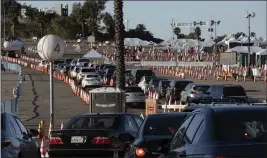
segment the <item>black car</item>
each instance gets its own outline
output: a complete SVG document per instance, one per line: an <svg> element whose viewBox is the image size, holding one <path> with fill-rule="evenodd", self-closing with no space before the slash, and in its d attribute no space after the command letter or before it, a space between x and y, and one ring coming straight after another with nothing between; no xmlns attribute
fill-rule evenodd
<svg viewBox="0 0 267 158"><path fill-rule="evenodd" d="M151 157L156 157L160 155L159 153L162 153L161 150L158 150L152 147L151 144L163 144L167 145L172 137L172 136L180 126L184 120L188 113L181 112L179 113L166 113L150 115L147 116L144 121L140 128L138 133L134 141L130 144L126 154L125 155L127 158L146 157L146 158ZM123 140L126 141L128 140Z"/></svg>
<svg viewBox="0 0 267 158"><path fill-rule="evenodd" d="M172 80L170 83L170 84L166 91L166 97L167 101L169 101L169 99L172 104L175 100L176 101L180 100L180 94L185 88L189 83L193 83L192 81L186 80Z"/></svg>
<svg viewBox="0 0 267 158"><path fill-rule="evenodd" d="M173 158L182 157L215 157L213 158L243 157L260 158L267 157L267 133L267 107L263 106L235 106L211 107L200 108L192 112L186 119L175 134L172 139L169 146L156 146L164 148L165 153L163 157Z"/></svg>
<svg viewBox="0 0 267 158"><path fill-rule="evenodd" d="M160 80L158 86L156 87L156 91L159 92L159 97L161 98L166 96L167 87L169 87L171 81L169 80Z"/></svg>
<svg viewBox="0 0 267 158"><path fill-rule="evenodd" d="M112 157L114 152L114 142L112 138L116 138L119 134L123 133L127 133L134 137L135 137L138 130L143 121L143 119L137 115L133 114L125 114L92 113L88 114L82 114L77 116L72 119L66 124L62 130L58 130L52 131L49 141L49 155L53 157L108 157ZM124 154L123 146L118 149L119 156L123 156Z"/></svg>
<svg viewBox="0 0 267 158"><path fill-rule="evenodd" d="M167 80L169 79L161 78L152 78L149 83L148 85L148 89L149 91L153 91L157 90L157 88L159 84L160 81L163 80Z"/></svg>
<svg viewBox="0 0 267 158"><path fill-rule="evenodd" d="M32 137L34 136L35 137L39 134L37 130L30 129L30 133L20 120L19 118L12 114L8 113L1 113L1 157L5 158L8 157L17 157L28 158L32 157L37 158L41 157L40 148L39 146Z"/></svg>

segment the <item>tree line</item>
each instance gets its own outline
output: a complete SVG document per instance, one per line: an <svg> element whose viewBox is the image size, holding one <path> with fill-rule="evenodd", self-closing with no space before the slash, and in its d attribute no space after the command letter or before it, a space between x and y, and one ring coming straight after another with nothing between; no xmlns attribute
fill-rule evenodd
<svg viewBox="0 0 267 158"><path fill-rule="evenodd" d="M72 13L68 16L60 16L53 12L42 12L35 8L34 9L31 5L21 4L14 0L3 0L1 6L1 11L2 21L1 26L6 30L2 29L1 33L3 38L3 35L16 37L23 38L41 37L47 34L54 34L64 39L78 39L77 35L81 35L78 37L86 37L91 35L95 36L97 41L113 41L115 34L115 21L114 16L110 13L104 11L107 0L87 0L83 2L85 3L75 2L72 6ZM149 30L147 30L145 24L138 24L136 27L125 31L125 25L124 28L124 33L123 31L124 38L138 38L142 40L152 41L156 43L159 43L163 41L162 39L156 38L153 35ZM26 18L21 16L21 11L22 7L26 9L25 16L26 14Z"/></svg>

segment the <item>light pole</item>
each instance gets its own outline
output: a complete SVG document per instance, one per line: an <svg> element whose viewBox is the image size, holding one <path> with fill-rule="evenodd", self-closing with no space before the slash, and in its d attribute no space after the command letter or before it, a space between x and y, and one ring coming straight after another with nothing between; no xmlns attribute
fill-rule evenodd
<svg viewBox="0 0 267 158"><path fill-rule="evenodd" d="M255 12L250 13L246 12L245 16L248 20L248 59L247 57L248 61L246 63L248 63L248 65L246 64L246 66L251 66L250 65L250 44L251 40L250 35L250 19L251 17L255 17Z"/></svg>
<svg viewBox="0 0 267 158"><path fill-rule="evenodd" d="M196 60L200 61L200 56L199 43L199 39L201 35L202 34L196 34L197 38L198 45L197 48L197 55ZM194 21L193 24L194 26L198 26L198 27L202 25L204 23L202 21L198 22ZM195 30L196 30L196 29L195 28ZM196 33L196 32L195 31L195 33ZM198 32L197 31L197 33L198 33Z"/></svg>
<svg viewBox="0 0 267 158"><path fill-rule="evenodd" d="M217 37L217 25L218 25L222 22L220 21L211 20L210 25L213 26L214 26L214 34L215 47L216 53L217 51L217 39L216 41ZM213 33L213 28L209 28L212 29L211 33L212 31Z"/></svg>
<svg viewBox="0 0 267 158"><path fill-rule="evenodd" d="M129 31L129 24L130 20L125 20L126 24L126 31Z"/></svg>

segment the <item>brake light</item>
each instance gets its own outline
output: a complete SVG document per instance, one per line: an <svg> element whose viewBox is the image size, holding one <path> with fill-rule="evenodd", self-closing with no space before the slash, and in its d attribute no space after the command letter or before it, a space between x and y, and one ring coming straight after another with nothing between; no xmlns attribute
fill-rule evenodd
<svg viewBox="0 0 267 158"><path fill-rule="evenodd" d="M198 94L196 92L192 91L191 90L190 94Z"/></svg>
<svg viewBox="0 0 267 158"><path fill-rule="evenodd" d="M49 144L63 144L63 142L61 138L59 137L50 137L49 142Z"/></svg>
<svg viewBox="0 0 267 158"><path fill-rule="evenodd" d="M141 157L143 157L145 154L145 150L142 148L136 148L136 156Z"/></svg>
<svg viewBox="0 0 267 158"><path fill-rule="evenodd" d="M1 148L7 147L8 146L12 143L11 140L5 138L1 138Z"/></svg>
<svg viewBox="0 0 267 158"><path fill-rule="evenodd" d="M248 134L245 130L244 132L244 136L247 136Z"/></svg>
<svg viewBox="0 0 267 158"><path fill-rule="evenodd" d="M96 137L92 140L92 144L97 144L95 145L104 144L111 144L112 143L111 139L110 139L106 137Z"/></svg>

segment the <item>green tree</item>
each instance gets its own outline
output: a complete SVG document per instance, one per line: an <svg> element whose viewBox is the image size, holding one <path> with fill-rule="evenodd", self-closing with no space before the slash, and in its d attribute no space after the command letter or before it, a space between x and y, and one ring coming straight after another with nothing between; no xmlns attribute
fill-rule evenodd
<svg viewBox="0 0 267 158"><path fill-rule="evenodd" d="M117 58L116 63L116 86L119 88L124 90L125 88L125 70L124 51L124 36L123 34L125 30L123 22L123 1L121 0L115 0L114 3L114 11L115 29L115 36L116 60Z"/></svg>
<svg viewBox="0 0 267 158"><path fill-rule="evenodd" d="M145 25L143 24L139 24L137 25L135 30L138 32L145 32L147 30Z"/></svg>
<svg viewBox="0 0 267 158"><path fill-rule="evenodd" d="M256 35L256 33L255 32L251 32L250 35L251 37L255 37Z"/></svg>
<svg viewBox="0 0 267 158"><path fill-rule="evenodd" d="M19 24L18 18L21 14L20 15L21 11L21 6L19 2L18 4L15 0L12 0L8 1L4 1L4 6L5 12L11 24L11 31L14 38L15 36L16 25L17 27Z"/></svg>
<svg viewBox="0 0 267 158"><path fill-rule="evenodd" d="M102 11L103 12L105 8L105 6L106 0L86 0L82 6L83 14L84 15L86 20L85 20L89 30L92 34L94 36L96 35L100 26L100 23L102 19L103 15Z"/></svg>
<svg viewBox="0 0 267 158"><path fill-rule="evenodd" d="M177 40L178 39L181 32L181 29L178 27L176 27L173 29L173 33L177 36Z"/></svg>
<svg viewBox="0 0 267 158"><path fill-rule="evenodd" d="M200 27L196 27L195 32L195 38L199 40L201 39L201 28Z"/></svg>
<svg viewBox="0 0 267 158"><path fill-rule="evenodd" d="M109 13L105 13L103 17L103 22L105 25L105 27L108 33L109 38L112 39L114 38L115 32L115 25L113 16Z"/></svg>
<svg viewBox="0 0 267 158"><path fill-rule="evenodd" d="M72 7L72 12L71 16L75 18L78 24L81 26L82 32L83 37L85 37L85 26L84 28L85 22L85 16L83 11L83 7L81 3L80 2L78 3L74 3Z"/></svg>

